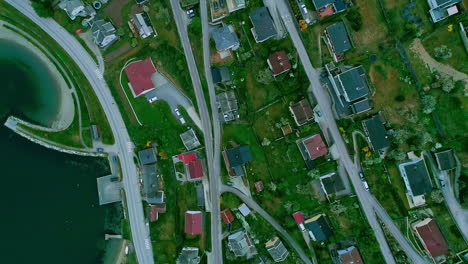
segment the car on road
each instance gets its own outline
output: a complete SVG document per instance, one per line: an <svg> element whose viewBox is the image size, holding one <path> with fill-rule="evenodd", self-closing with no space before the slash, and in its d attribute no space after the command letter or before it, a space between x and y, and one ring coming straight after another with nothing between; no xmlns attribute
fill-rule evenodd
<svg viewBox="0 0 468 264"><path fill-rule="evenodd" d="M219 0L220 8L224 8L224 0Z"/></svg>
<svg viewBox="0 0 468 264"><path fill-rule="evenodd" d="M321 118L322 114L320 110L316 110L315 112L319 118L320 116Z"/></svg>
<svg viewBox="0 0 468 264"><path fill-rule="evenodd" d="M181 116L180 112L178 108L175 108L174 111L179 118Z"/></svg>
<svg viewBox="0 0 468 264"><path fill-rule="evenodd" d="M369 191L369 187L367 181L365 180L363 181L362 182L362 183L366 191Z"/></svg>
<svg viewBox="0 0 468 264"><path fill-rule="evenodd" d="M158 99L156 96L153 97L148 100L149 103L152 103Z"/></svg>
<svg viewBox="0 0 468 264"><path fill-rule="evenodd" d="M97 152L101 153L105 151L104 150L103 148L97 148L97 150L96 148Z"/></svg>
<svg viewBox="0 0 468 264"><path fill-rule="evenodd" d="M225 183L229 186L233 186L233 182L231 181L229 181Z"/></svg>
<svg viewBox="0 0 468 264"><path fill-rule="evenodd" d="M215 12L218 11L219 7L218 9L218 2L214 1L213 4L214 10Z"/></svg>
<svg viewBox="0 0 468 264"><path fill-rule="evenodd" d="M185 119L182 117L180 117L179 120L183 126L186 122Z"/></svg>
<svg viewBox="0 0 468 264"><path fill-rule="evenodd" d="M364 180L364 176L362 172L359 172L359 176L362 182Z"/></svg>

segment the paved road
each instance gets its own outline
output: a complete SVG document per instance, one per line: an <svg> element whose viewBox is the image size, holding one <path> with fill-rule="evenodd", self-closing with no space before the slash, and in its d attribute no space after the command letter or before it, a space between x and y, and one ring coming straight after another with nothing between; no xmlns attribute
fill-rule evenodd
<svg viewBox="0 0 468 264"><path fill-rule="evenodd" d="M214 138L208 109L206 104L199 74L196 65L187 31L187 26L184 20L186 14L181 9L178 0L171 0L171 4L178 31L186 57L190 74L195 91L203 128L207 162L210 180L211 217L212 251L210 256L212 263L222 263L221 230L220 218L219 195L220 178L219 169L219 155L220 134L219 123L217 117L213 118L214 134ZM215 100L213 84L208 82L210 86L210 98L213 115L217 114L216 104L213 100ZM206 1L201 1L200 4L204 23L206 20ZM207 77L211 82L211 71ZM207 29L206 25L203 25L203 30ZM207 33L203 37L205 42ZM203 50L207 53L207 48ZM209 68L209 63L205 63Z"/></svg>
<svg viewBox="0 0 468 264"><path fill-rule="evenodd" d="M200 0L200 9L202 22L203 42L203 52L205 76L207 80L210 102L212 113L212 120L214 137L213 148L213 167L210 176L211 211L212 212L211 217L212 230L211 234L212 254L212 259L213 263L222 263L222 236L221 231L220 208L219 200L221 193L220 194L221 180L220 172L221 134L221 127L218 115L219 115L216 100L216 96L210 66L210 26L209 24L206 0Z"/></svg>
<svg viewBox="0 0 468 264"><path fill-rule="evenodd" d="M5 0L10 4L30 19L39 26L61 45L63 49L67 52L79 67L90 83L94 90L102 106L107 117L115 139L115 144L118 149L118 155L122 165L123 183L127 201L128 213L132 234L132 238L138 260L140 264L150 264L154 263L153 254L149 234L149 230L145 223L141 198L137 176L137 168L133 161L133 151L128 149L127 146L132 143L118 108L107 85L100 75L95 72L99 69L91 57L76 39L52 19L45 19L38 17L30 5L30 2L25 0Z"/></svg>
<svg viewBox="0 0 468 264"><path fill-rule="evenodd" d="M332 104L327 92L322 86L319 79L319 74L313 67L310 60L295 24L292 13L285 0L282 0L277 3L279 11L298 53L307 75L311 83L312 91L316 98L322 112L323 117L329 125L330 133L334 140L339 153L342 153L341 162L346 169L353 185L364 212L375 234L385 260L388 263L395 263L394 259L374 211L374 207L384 223L388 226L393 235L413 263L424 263L426 262L414 249L403 236L398 229L393 229L394 225L393 221L388 216L385 211L379 210L382 207L376 206L376 201L370 193L365 190L358 175L359 169L351 160L344 142L341 136L333 116L331 108Z"/></svg>
<svg viewBox="0 0 468 264"><path fill-rule="evenodd" d="M313 264L311 263L317 264L317 261L313 258L313 262L310 260L302 249L290 235L287 231L282 228L280 224L256 203L252 198L247 196L237 189L227 186L223 185L221 188L221 192L228 192L233 194L237 196L252 209L258 213L278 231L289 243L296 251L301 259L308 264Z"/></svg>

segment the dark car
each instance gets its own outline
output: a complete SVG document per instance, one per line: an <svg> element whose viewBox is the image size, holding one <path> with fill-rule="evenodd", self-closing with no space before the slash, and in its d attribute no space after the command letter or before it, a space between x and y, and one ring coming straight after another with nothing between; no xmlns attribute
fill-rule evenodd
<svg viewBox="0 0 468 264"><path fill-rule="evenodd" d="M218 11L218 2L214 1L213 4L214 10L217 11Z"/></svg>
<svg viewBox="0 0 468 264"><path fill-rule="evenodd" d="M223 8L224 8L224 0L219 0L220 7Z"/></svg>
<svg viewBox="0 0 468 264"><path fill-rule="evenodd" d="M104 152L104 149L102 148L97 148L97 152Z"/></svg>

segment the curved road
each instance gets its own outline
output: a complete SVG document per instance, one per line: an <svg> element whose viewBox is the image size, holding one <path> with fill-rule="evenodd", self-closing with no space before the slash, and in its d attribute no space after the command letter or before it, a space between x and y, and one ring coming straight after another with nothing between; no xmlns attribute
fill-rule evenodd
<svg viewBox="0 0 468 264"><path fill-rule="evenodd" d="M296 251L300 257L304 262L308 264L312 264L311 260L307 256L300 246L296 242L289 234L286 230L282 228L280 224L255 202L252 198L247 196L243 193L237 189L227 186L223 185L221 188L221 192L228 192L233 194L240 198L244 202L252 209L257 212L275 228L289 243Z"/></svg>
<svg viewBox="0 0 468 264"><path fill-rule="evenodd" d="M116 104L107 85L100 75L95 72L99 69L92 58L76 39L52 19L46 19L38 17L30 5L30 2L25 0L5 0L11 5L35 23L51 36L69 55L79 67L90 83L94 90L104 110L115 138L115 145L118 150L118 156L122 163L123 183L126 196L130 225L132 233L132 238L138 260L140 264L150 264L154 263L153 254L149 234L149 230L145 223L141 198L138 181L137 168L133 161L133 151L131 148L132 144L123 120Z"/></svg>
<svg viewBox="0 0 468 264"><path fill-rule="evenodd" d="M318 73L312 65L294 21L294 17L286 0L281 0L277 2L279 11L301 60L305 71L311 83L312 92L315 96L322 112L323 118L328 124L331 135L335 142L336 147L341 154L341 162L344 166L350 178L367 219L375 234L385 261L390 264L395 263L394 259L377 218L374 209L381 218L381 219L393 235L412 262L417 264L426 263L425 259L419 255L396 227L391 219L386 213L378 204L371 194L365 190L359 177L359 169L351 160L347 149L336 124L331 108L331 102L327 92L321 85Z"/></svg>

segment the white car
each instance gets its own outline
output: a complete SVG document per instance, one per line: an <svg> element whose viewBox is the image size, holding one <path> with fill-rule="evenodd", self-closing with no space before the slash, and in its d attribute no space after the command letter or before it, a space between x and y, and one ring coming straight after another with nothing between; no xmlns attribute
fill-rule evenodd
<svg viewBox="0 0 468 264"><path fill-rule="evenodd" d="M186 123L185 119L182 117L179 118L179 119L182 125Z"/></svg>
<svg viewBox="0 0 468 264"><path fill-rule="evenodd" d="M150 103L151 103L155 102L158 98L156 96L151 98L147 101Z"/></svg>
<svg viewBox="0 0 468 264"><path fill-rule="evenodd" d="M176 114L176 115L180 117L181 116L180 112L178 108L175 108L174 111Z"/></svg>

